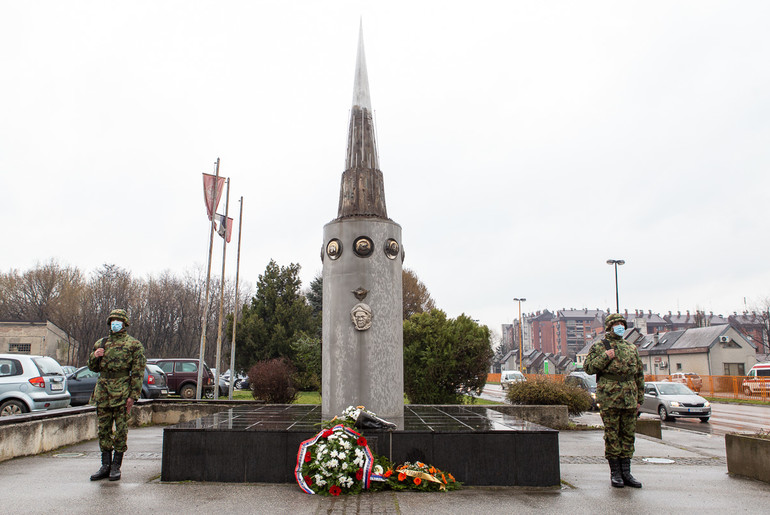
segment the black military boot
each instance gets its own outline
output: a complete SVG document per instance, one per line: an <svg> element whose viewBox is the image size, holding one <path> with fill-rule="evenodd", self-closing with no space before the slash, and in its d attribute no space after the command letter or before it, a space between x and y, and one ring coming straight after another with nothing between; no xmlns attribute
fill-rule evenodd
<svg viewBox="0 0 770 515"><path fill-rule="evenodd" d="M620 460L617 458L608 458L608 460L611 472L611 483L613 487L622 488L624 487L624 483L623 478L621 473L621 469Z"/></svg>
<svg viewBox="0 0 770 515"><path fill-rule="evenodd" d="M99 470L94 474L90 476L90 480L93 481L100 480L106 478L110 475L110 470L112 451L102 451L101 456L101 466Z"/></svg>
<svg viewBox="0 0 770 515"><path fill-rule="evenodd" d="M117 450L114 454L109 473L109 481L115 481L121 479L121 471L120 469L122 464L123 454L122 452L117 452Z"/></svg>
<svg viewBox="0 0 770 515"><path fill-rule="evenodd" d="M630 464L631 458L625 457L627 458L620 458L620 464L622 480L625 485L635 488L642 488L642 484L631 475L630 468Z"/></svg>

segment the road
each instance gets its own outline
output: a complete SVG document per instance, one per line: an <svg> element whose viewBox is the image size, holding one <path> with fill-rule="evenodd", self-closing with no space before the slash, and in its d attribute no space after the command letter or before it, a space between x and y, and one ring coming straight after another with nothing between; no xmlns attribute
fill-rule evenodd
<svg viewBox="0 0 770 515"><path fill-rule="evenodd" d="M712 414L709 422L703 423L698 419L679 419L671 421L663 422L663 426L675 429L680 429L715 435L722 435L732 432L743 432L754 433L760 430L770 431L770 406L726 403L712 403ZM505 402L505 394L499 384L487 384L480 397L487 400ZM600 418L597 413L592 416L586 414L580 422L592 424L600 424ZM658 418L648 414L642 414L643 418Z"/></svg>
<svg viewBox="0 0 770 515"><path fill-rule="evenodd" d="M665 427L690 430L708 434L721 435L732 432L743 432L754 433L760 430L770 431L770 407L757 405L746 405L727 403L712 403L712 414L708 423L702 423L697 419L680 419L663 423Z"/></svg>

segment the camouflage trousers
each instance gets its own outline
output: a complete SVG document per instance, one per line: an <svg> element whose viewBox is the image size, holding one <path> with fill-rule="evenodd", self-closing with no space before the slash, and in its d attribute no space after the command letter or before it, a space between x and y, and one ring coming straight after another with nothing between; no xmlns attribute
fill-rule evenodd
<svg viewBox="0 0 770 515"><path fill-rule="evenodd" d="M610 408L600 410L604 426L605 458L632 458L634 453L635 432L637 413L637 409L626 409Z"/></svg>
<svg viewBox="0 0 770 515"><path fill-rule="evenodd" d="M108 451L125 452L127 449L127 443L128 421L130 415L127 411L125 405L115 407L105 407L97 406L98 433L99 445L101 451Z"/></svg>

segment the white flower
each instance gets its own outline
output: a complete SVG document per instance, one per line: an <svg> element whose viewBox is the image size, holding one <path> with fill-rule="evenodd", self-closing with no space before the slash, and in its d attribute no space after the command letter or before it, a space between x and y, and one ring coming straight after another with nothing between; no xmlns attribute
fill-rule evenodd
<svg viewBox="0 0 770 515"><path fill-rule="evenodd" d="M332 450L330 453L330 457L333 458L337 458L338 456L338 454L336 450Z"/></svg>
<svg viewBox="0 0 770 515"><path fill-rule="evenodd" d="M327 464L328 467L331 468L337 468L339 464L339 461L336 459L331 459Z"/></svg>
<svg viewBox="0 0 770 515"><path fill-rule="evenodd" d="M343 462L341 467L343 471L344 470L347 470L348 466L348 463L347 462Z"/></svg>
<svg viewBox="0 0 770 515"><path fill-rule="evenodd" d="M357 457L354 461L353 459L353 464L361 468L364 466L364 459L361 457Z"/></svg>
<svg viewBox="0 0 770 515"><path fill-rule="evenodd" d="M362 458L364 457L364 453L362 449L359 447L357 447L354 451L357 457Z"/></svg>

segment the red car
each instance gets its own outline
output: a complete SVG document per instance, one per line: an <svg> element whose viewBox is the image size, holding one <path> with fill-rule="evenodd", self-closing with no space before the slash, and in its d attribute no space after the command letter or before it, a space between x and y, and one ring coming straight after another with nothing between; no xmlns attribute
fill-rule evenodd
<svg viewBox="0 0 770 515"><path fill-rule="evenodd" d="M146 363L158 366L165 373L169 394L176 394L186 399L192 399L196 397L197 391L198 369L199 359L183 358L160 358L156 359L148 359ZM202 389L204 396L208 394L213 394L214 376L208 366L204 362L204 367L202 377L203 384Z"/></svg>

